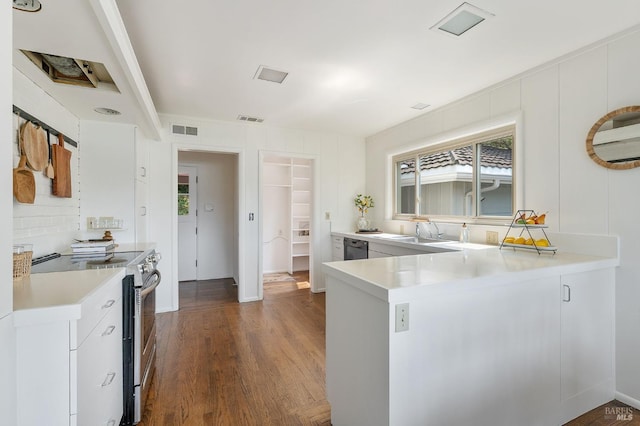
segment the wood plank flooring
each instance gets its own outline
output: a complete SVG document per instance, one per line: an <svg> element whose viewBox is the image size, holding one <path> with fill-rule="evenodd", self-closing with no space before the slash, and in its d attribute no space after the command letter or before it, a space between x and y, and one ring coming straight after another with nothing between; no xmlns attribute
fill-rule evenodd
<svg viewBox="0 0 640 426"><path fill-rule="evenodd" d="M143 415L142 426L163 425L208 425L234 426L253 425L330 425L330 408L325 396L325 298L323 293L313 294L308 289L308 274L295 274L296 282L280 282L265 284L264 301L241 304L237 303L237 288L231 280L215 280L180 283L180 311L157 314L157 369L152 382L149 398ZM617 401L612 401L570 422L566 426L640 426L640 411L632 410L632 420L617 420L611 409L628 407Z"/></svg>
<svg viewBox="0 0 640 426"><path fill-rule="evenodd" d="M566 424L565 426L640 426L640 411L616 400L614 400L595 409ZM622 417L618 420L617 415L619 414L627 417Z"/></svg>
<svg viewBox="0 0 640 426"><path fill-rule="evenodd" d="M229 279L180 283L181 311L157 314L157 368L141 425L330 425L330 408L325 396L325 334L324 329L325 317L324 294L314 294L305 288L299 290L297 282L274 283L265 285L264 301L238 304L236 288ZM298 282L303 283L309 279L303 275Z"/></svg>

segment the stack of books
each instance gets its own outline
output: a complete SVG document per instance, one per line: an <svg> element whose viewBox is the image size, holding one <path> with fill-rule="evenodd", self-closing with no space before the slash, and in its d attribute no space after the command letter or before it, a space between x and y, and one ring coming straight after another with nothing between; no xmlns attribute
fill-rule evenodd
<svg viewBox="0 0 640 426"><path fill-rule="evenodd" d="M87 240L83 241L79 241L71 244L72 256L77 259L83 258L95 260L98 259L107 259L113 257L116 245L113 240Z"/></svg>

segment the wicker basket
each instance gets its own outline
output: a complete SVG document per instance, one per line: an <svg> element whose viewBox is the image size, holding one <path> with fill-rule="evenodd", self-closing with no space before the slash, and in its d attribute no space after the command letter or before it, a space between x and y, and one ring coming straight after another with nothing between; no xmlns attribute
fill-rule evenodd
<svg viewBox="0 0 640 426"><path fill-rule="evenodd" d="M20 253L13 253L13 279L19 279L26 276L30 276L31 269L32 255L32 251L28 251Z"/></svg>

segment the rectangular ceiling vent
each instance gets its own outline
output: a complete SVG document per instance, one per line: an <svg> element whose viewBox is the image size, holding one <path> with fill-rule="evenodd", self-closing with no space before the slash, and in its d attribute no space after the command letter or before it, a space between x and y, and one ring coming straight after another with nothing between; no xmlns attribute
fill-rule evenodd
<svg viewBox="0 0 640 426"><path fill-rule="evenodd" d="M287 77L288 73L286 72L268 68L262 65L260 65L255 74L253 79L258 79L277 83L281 85L286 77Z"/></svg>
<svg viewBox="0 0 640 426"><path fill-rule="evenodd" d="M460 36L469 30L487 19L494 17L496 15L465 2L446 16L429 29L436 31L436 30L448 35L456 37Z"/></svg>
<svg viewBox="0 0 640 426"><path fill-rule="evenodd" d="M252 122L261 123L265 120L262 118L260 118L243 115L240 115L236 118L240 121Z"/></svg>
<svg viewBox="0 0 640 426"><path fill-rule="evenodd" d="M100 84L108 84L115 87L113 80L103 63L101 63L56 55L24 50L20 51L54 82L59 83L95 88Z"/></svg>
<svg viewBox="0 0 640 426"><path fill-rule="evenodd" d="M172 125L172 133L175 134L194 136L198 136L198 129L197 127L193 127L181 125L174 125L176 124Z"/></svg>

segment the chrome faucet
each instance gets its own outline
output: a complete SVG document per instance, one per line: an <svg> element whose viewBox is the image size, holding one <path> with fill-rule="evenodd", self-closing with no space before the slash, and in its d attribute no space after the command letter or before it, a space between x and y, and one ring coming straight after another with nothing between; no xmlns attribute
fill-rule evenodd
<svg viewBox="0 0 640 426"><path fill-rule="evenodd" d="M416 228L415 235L418 239L423 238L427 238L427 236L421 237L422 233L420 227L421 223L426 223L427 225L428 238L433 239L441 239L443 235L440 231L436 223L430 220L426 220L425 222L416 222ZM435 235L432 228L432 227L435 227Z"/></svg>
<svg viewBox="0 0 640 426"><path fill-rule="evenodd" d="M443 235L440 231L436 223L431 221L428 221L429 224L434 226L436 231L435 238L432 232L430 226L429 229L430 238L435 239L441 239Z"/></svg>

